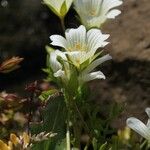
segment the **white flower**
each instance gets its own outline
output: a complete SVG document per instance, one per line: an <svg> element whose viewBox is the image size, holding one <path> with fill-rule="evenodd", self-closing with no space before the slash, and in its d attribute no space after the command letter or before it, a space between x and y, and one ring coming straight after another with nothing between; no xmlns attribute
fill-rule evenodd
<svg viewBox="0 0 150 150"><path fill-rule="evenodd" d="M81 84L85 82L86 82L96 79L104 79L106 78L104 74L100 71L94 72L90 72L94 70L92 69L94 69L99 65L108 60L112 59L112 57L108 54L104 56L98 59L97 59L90 64L87 68L82 71L79 77L79 80Z"/></svg>
<svg viewBox="0 0 150 150"><path fill-rule="evenodd" d="M79 15L81 19L82 23L83 24L88 28L96 27L98 28L108 19L113 19L121 13L121 11L117 9L115 9L113 8L119 6L123 3L122 0L76 0L74 1L75 9Z"/></svg>
<svg viewBox="0 0 150 150"><path fill-rule="evenodd" d="M138 119L133 117L131 117L127 119L127 123L128 127L129 127L139 134L146 139L150 141L150 108L146 108L145 111L147 114L149 118L147 124L146 125Z"/></svg>
<svg viewBox="0 0 150 150"><path fill-rule="evenodd" d="M92 59L98 48L103 47L109 43L105 41L109 36L108 34L102 34L100 30L96 29L92 29L88 31L86 31L86 28L82 25L76 29L70 29L66 30L65 34L65 38L59 35L54 35L50 36L50 38L52 42L51 44L55 46L58 46L63 48L66 50L66 54L70 57L69 58L76 67L80 67L80 65L89 59L89 64Z"/></svg>
<svg viewBox="0 0 150 150"><path fill-rule="evenodd" d="M50 56L49 63L51 68L54 74L53 73L54 77L64 77L65 76L65 72L63 71L63 67L61 63L56 59L59 57L60 57L65 60L67 60L67 59L64 53L58 50L54 50L56 51L52 51L50 52Z"/></svg>
<svg viewBox="0 0 150 150"><path fill-rule="evenodd" d="M70 8L71 4L72 4L73 0L43 0L43 1L55 14L61 18L63 18L67 13Z"/></svg>

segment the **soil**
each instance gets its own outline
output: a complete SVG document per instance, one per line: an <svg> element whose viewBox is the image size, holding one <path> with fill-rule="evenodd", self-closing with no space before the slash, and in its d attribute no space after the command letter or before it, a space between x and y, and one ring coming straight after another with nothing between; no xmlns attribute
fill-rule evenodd
<svg viewBox="0 0 150 150"><path fill-rule="evenodd" d="M111 102L115 101L126 104L125 110L114 124L116 127L124 127L126 118L133 116L138 117L144 121L147 117L144 112L145 108L150 106L150 0L124 0L123 6L121 6L122 14L115 20L108 21L102 28L103 33L108 33L111 35L109 40L110 42L105 51L113 56L113 60L99 67L106 75L107 79L103 81L95 81L91 83L91 87L94 91L93 98L100 104L104 106ZM45 6L41 5L40 1L32 0L26 0L14 2L10 0L6 8L0 6L0 19L2 23L0 27L1 34L0 39L1 47L0 45L1 59L4 59L13 55L18 55L24 57L25 60L20 69L8 75L4 75L0 74L1 91L6 90L13 93L16 89L20 92L24 89L26 83L44 77L41 70L45 65L46 54L44 49L45 45L49 43L49 35L60 32L59 22L58 18L51 13ZM75 19L71 15L70 19Z"/></svg>
<svg viewBox="0 0 150 150"><path fill-rule="evenodd" d="M108 22L103 28L103 32L110 33L110 44L107 48L107 50L113 57L112 63L102 66L102 69L108 78L104 81L99 82L95 81L92 86L98 94L96 95L95 99L99 99L99 103L103 104L107 104L107 102L114 101L126 103L125 110L116 122L114 122L115 126L124 127L126 118L133 116L140 118L142 120L148 119L144 111L146 107L150 107L150 0L126 0L123 5L121 9L122 9L122 14L116 19L118 20Z"/></svg>

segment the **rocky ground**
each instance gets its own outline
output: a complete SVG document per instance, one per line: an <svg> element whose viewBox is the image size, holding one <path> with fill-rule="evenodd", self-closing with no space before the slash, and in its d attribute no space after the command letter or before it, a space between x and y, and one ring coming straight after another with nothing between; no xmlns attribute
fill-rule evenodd
<svg viewBox="0 0 150 150"><path fill-rule="evenodd" d="M109 64L103 67L103 72L105 72L105 67L110 71L106 72L107 76L107 80L100 82L96 82L93 84L93 88L98 89L98 93L97 97L99 97L99 101L103 101L102 103L106 101L117 101L126 103L126 107L125 111L122 115L119 120L119 125L124 125L126 118L130 116L134 116L138 117L143 120L148 117L145 114L144 109L150 106L150 0L125 0L122 9L122 14L118 17L117 21L108 22L108 24L104 27L103 31L110 33L110 44L106 50L113 56L113 61L110 68Z"/></svg>
<svg viewBox="0 0 150 150"><path fill-rule="evenodd" d="M126 118L133 115L143 120L147 117L144 113L144 108L150 106L150 0L125 0L123 6L121 7L122 13L116 20L110 21L104 25L102 31L106 33L110 33L110 43L105 50L113 56L113 61L106 63L100 68L107 76L107 80L103 81L95 81L91 84L91 88L94 89L93 99L102 105L107 105L108 103L113 101L122 102L126 104L125 110L118 120L120 126L124 126ZM61 32L58 18L53 15L45 6L41 5L41 2L36 0L16 0L15 3L11 0L6 1L4 0L0 0L1 3L0 8L0 23L1 21L0 30L0 57L1 61L6 58L15 55L23 56L25 60L22 64L22 68L10 74L6 75L0 74L0 89L1 91L5 89L8 91L13 92L17 89L17 91L22 92L26 83L43 77L41 68L45 66L45 58L46 54L44 48L45 45L49 43L49 35ZM69 19L74 20L71 15L67 15L66 21ZM69 26L75 26L74 22L66 25ZM71 11L70 13L75 13ZM7 5L3 5L7 3Z"/></svg>

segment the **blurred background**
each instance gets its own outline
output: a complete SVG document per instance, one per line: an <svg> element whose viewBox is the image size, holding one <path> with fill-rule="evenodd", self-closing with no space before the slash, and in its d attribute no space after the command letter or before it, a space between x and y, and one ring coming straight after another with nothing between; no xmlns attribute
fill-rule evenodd
<svg viewBox="0 0 150 150"><path fill-rule="evenodd" d="M107 79L103 81L95 81L90 84L93 92L91 98L101 105L107 105L113 101L125 104L125 110L116 122L120 123L115 122L114 126L124 126L126 118L133 115L143 120L147 117L144 112L145 107L150 106L150 0L125 0L123 6L121 6L122 14L114 20L108 22L103 26L102 31L104 33L108 33L111 35L109 39L110 43L106 48L105 51L113 56L113 60L102 65L100 68L106 75ZM0 62L1 62L14 56L19 56L24 58L20 68L8 74L0 73L0 92L5 91L12 93L20 93L23 97L24 93L24 89L27 84L36 80L42 79L47 76L41 71L46 65L46 54L45 45L50 44L49 36L53 34L62 33L59 20L40 0L0 0ZM79 24L75 13L73 9L71 9L66 17L66 27L77 27Z"/></svg>

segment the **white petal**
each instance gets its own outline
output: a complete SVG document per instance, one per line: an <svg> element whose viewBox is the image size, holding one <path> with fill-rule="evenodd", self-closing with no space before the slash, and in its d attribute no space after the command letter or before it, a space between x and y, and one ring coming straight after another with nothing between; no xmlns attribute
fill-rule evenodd
<svg viewBox="0 0 150 150"><path fill-rule="evenodd" d="M100 26L107 20L107 16L108 18L113 18L118 15L119 15L120 12L118 11L113 11L112 9L116 7L121 5L123 3L122 0L76 0L74 1L75 7L75 9L79 15L81 19L82 24L84 24L88 29L94 27L100 28ZM110 14L109 11L112 11ZM108 16L107 15L108 12Z"/></svg>
<svg viewBox="0 0 150 150"><path fill-rule="evenodd" d="M97 59L90 64L84 71L85 75L86 74L90 72L97 67L97 66L106 61L112 59L112 57L108 54L104 56L98 59Z"/></svg>
<svg viewBox="0 0 150 150"><path fill-rule="evenodd" d="M107 18L113 19L120 14L122 13L120 12L122 11L115 9L112 10L107 13Z"/></svg>
<svg viewBox="0 0 150 150"><path fill-rule="evenodd" d="M58 71L54 73L54 77L60 77L64 76L64 71L62 71L61 69L59 70Z"/></svg>
<svg viewBox="0 0 150 150"><path fill-rule="evenodd" d="M58 13L60 13L60 10L64 2L64 0L43 0L45 4L47 4Z"/></svg>
<svg viewBox="0 0 150 150"><path fill-rule="evenodd" d="M150 129L150 119L148 119L146 126Z"/></svg>
<svg viewBox="0 0 150 150"><path fill-rule="evenodd" d="M81 49L79 48L78 50L77 45L79 45L79 47L83 48L85 46L86 34L86 30L84 26L82 25L80 26L76 29L67 29L65 33L67 42L68 44L68 51L76 51Z"/></svg>
<svg viewBox="0 0 150 150"><path fill-rule="evenodd" d="M68 11L70 7L73 1L74 0L65 0L67 8Z"/></svg>
<svg viewBox="0 0 150 150"><path fill-rule="evenodd" d="M92 29L88 31L87 34L87 41L89 49L92 49L90 50L95 49L97 50L99 47L103 47L107 45L109 43L104 40L108 39L109 35L110 34L102 34L100 30L98 29Z"/></svg>
<svg viewBox="0 0 150 150"><path fill-rule="evenodd" d="M87 59L88 54L87 56L88 53L87 53L83 51L84 52L79 51L75 51L73 52L66 52L66 53L69 57L69 58L75 66L79 67L81 63L82 64L84 61L88 60Z"/></svg>
<svg viewBox="0 0 150 150"><path fill-rule="evenodd" d="M145 109L145 111L150 119L150 108L149 107Z"/></svg>
<svg viewBox="0 0 150 150"><path fill-rule="evenodd" d="M50 65L53 71L56 72L60 69L62 69L62 67L60 63L58 62L56 52L54 51L53 50L50 54Z"/></svg>
<svg viewBox="0 0 150 150"><path fill-rule="evenodd" d="M86 82L96 79L105 79L106 78L104 74L100 71L96 71L98 72L93 72L89 74L84 75L81 77L81 79L82 77L81 82Z"/></svg>
<svg viewBox="0 0 150 150"><path fill-rule="evenodd" d="M53 35L51 36L50 37L50 38L52 42L51 44L55 46L57 46L62 47L66 49L67 47L67 42L65 38L59 35Z"/></svg>
<svg viewBox="0 0 150 150"><path fill-rule="evenodd" d="M50 54L50 58L49 62L50 60L50 65L54 73L55 73L60 70L62 69L62 65L57 59L58 56L62 58L62 59L66 61L64 63L67 68L68 63L67 62L67 58L64 52L57 50L53 51L51 51Z"/></svg>
<svg viewBox="0 0 150 150"><path fill-rule="evenodd" d="M67 61L67 56L66 58L65 52L63 52L59 50L55 50L56 55L61 57L63 59Z"/></svg>
<svg viewBox="0 0 150 150"><path fill-rule="evenodd" d="M121 0L104 0L102 5L103 9L103 10L108 11L113 8L119 6L123 3Z"/></svg>
<svg viewBox="0 0 150 150"><path fill-rule="evenodd" d="M126 123L128 124L126 125L135 131L143 137L148 140L150 140L150 129L148 129L146 125L140 121L140 120L133 117L129 118L128 118Z"/></svg>
<svg viewBox="0 0 150 150"><path fill-rule="evenodd" d="M147 114L149 118L147 124L147 126L150 130L150 108L146 108L145 111Z"/></svg>

